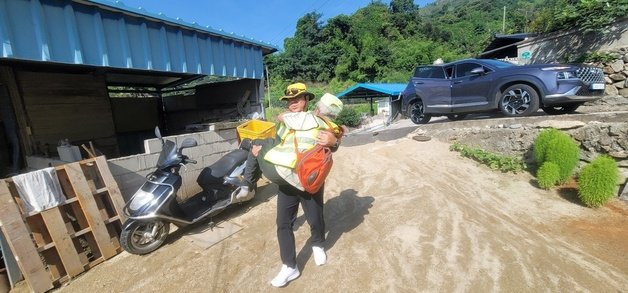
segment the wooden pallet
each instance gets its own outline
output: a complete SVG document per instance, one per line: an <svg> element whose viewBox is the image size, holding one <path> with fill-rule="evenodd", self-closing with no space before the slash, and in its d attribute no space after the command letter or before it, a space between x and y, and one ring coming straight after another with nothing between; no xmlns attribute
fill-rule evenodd
<svg viewBox="0 0 628 293"><path fill-rule="evenodd" d="M121 252L119 237L124 217L122 210L124 203L120 191L109 170L105 156L98 157L56 167L56 172L66 199L64 204L41 212L27 213L13 182L9 179L0 180L0 227L5 236L23 274L33 292L44 292L53 288Z"/></svg>

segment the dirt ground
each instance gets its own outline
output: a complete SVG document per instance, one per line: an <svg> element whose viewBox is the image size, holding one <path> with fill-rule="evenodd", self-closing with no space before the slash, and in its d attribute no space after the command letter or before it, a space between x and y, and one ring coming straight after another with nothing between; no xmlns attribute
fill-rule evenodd
<svg viewBox="0 0 628 293"><path fill-rule="evenodd" d="M448 144L434 140L420 142L410 139L411 135L360 144L359 139L343 145L334 156L335 164L325 189L328 264L318 267L314 264L308 239L310 230L300 212L295 229L299 267L303 275L282 289L286 292L423 292L628 292L628 203L616 200L599 209L586 208L579 203L575 190L569 186L551 191L538 190L530 174L503 174L491 170L448 150ZM172 234L165 246L148 255L140 256L123 253L83 274L60 289L64 292L254 292L273 290L269 282L279 270L280 263L275 231L276 186L264 182L255 199L222 214L218 220L227 220L243 227L238 233L205 250L188 241L184 229Z"/></svg>

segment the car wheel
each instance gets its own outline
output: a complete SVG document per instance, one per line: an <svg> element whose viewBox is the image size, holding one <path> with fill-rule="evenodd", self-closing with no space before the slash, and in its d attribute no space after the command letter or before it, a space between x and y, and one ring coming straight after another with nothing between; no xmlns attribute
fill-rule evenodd
<svg viewBox="0 0 628 293"><path fill-rule="evenodd" d="M422 100L419 99L409 105L408 112L408 116L414 124L427 124L430 120L432 115L424 113L424 106Z"/></svg>
<svg viewBox="0 0 628 293"><path fill-rule="evenodd" d="M509 87L504 91L501 94L499 105L500 110L507 116L526 116L537 112L539 108L539 97L537 92L530 86L523 84L516 84Z"/></svg>
<svg viewBox="0 0 628 293"><path fill-rule="evenodd" d="M465 117L466 119L467 114L450 114L445 116L450 120L454 121L463 120Z"/></svg>
<svg viewBox="0 0 628 293"><path fill-rule="evenodd" d="M556 115L567 114L575 112L578 107L582 105L580 104L567 104L569 105L557 106L542 107L542 110L546 113L552 115Z"/></svg>

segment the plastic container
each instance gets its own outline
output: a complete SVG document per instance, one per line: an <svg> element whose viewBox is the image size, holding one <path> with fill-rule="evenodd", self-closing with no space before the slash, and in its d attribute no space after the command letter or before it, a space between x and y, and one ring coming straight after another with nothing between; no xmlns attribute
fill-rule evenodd
<svg viewBox="0 0 628 293"><path fill-rule="evenodd" d="M243 139L248 138L252 140L255 139L274 138L276 134L275 123L259 120L250 120L240 125L236 128L238 135L239 142Z"/></svg>

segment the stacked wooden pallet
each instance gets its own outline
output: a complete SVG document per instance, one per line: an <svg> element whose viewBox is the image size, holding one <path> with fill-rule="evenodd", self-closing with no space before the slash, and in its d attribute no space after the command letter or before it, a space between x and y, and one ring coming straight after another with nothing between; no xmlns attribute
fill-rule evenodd
<svg viewBox="0 0 628 293"><path fill-rule="evenodd" d="M56 172L66 199L64 204L41 212L27 213L13 182L9 179L0 180L0 227L5 236L23 274L32 291L43 292L53 288L121 252L121 248L118 239L124 219L122 208L124 204L119 189L110 172L105 157L102 156L56 167Z"/></svg>

